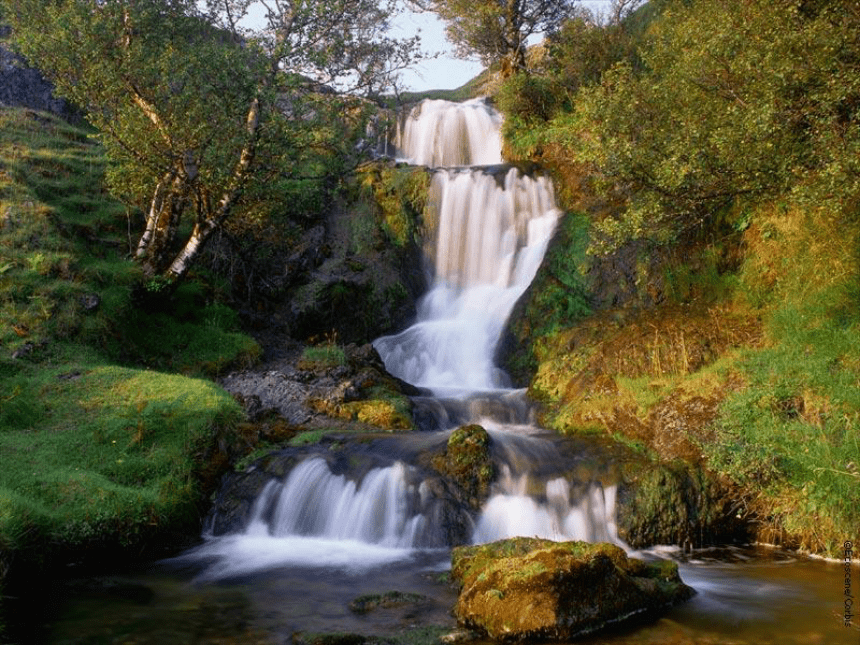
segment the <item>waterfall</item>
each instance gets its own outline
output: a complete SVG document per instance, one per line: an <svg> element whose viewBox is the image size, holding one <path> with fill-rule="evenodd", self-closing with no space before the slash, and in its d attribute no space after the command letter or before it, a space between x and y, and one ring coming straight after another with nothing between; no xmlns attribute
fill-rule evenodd
<svg viewBox="0 0 860 645"><path fill-rule="evenodd" d="M204 555L227 561L208 575L220 577L283 564L326 564L356 568L404 559L413 549L449 547L452 524L475 543L519 535L619 542L615 529L615 487L572 481L560 474L534 474L535 465L561 461L554 443L527 436L534 427L511 424L510 418L521 419L522 394L506 387L507 376L492 363L495 349L510 312L536 274L559 216L550 180L501 164L500 115L481 99L460 104L425 100L404 120L395 142L399 155L413 163L434 167L430 203L436 205L427 218L434 223L432 287L419 304L417 322L406 330L374 342L389 371L407 382L430 389L435 397L423 397L443 410L442 419L465 419L483 424L494 438L494 459L501 464L501 475L492 486L491 495L478 516L462 518L449 500L436 499L440 486L422 478L418 468L399 461L358 474L335 474L324 457L311 455L294 467L284 479L271 481L258 496L243 534L220 537L204 547ZM451 427L443 427L437 444L441 448Z"/></svg>
<svg viewBox="0 0 860 645"><path fill-rule="evenodd" d="M535 277L559 215L550 181L545 177L530 177L515 167L484 167L489 163L500 164L500 115L481 99L459 104L440 101L425 101L415 109L399 132L398 149L409 161L434 166L452 165L479 166L436 170L430 187L436 212L428 215L436 225L432 288L419 304L417 322L402 333L381 338L374 343L389 371L403 380L430 389L438 395L500 389L507 385L504 375L493 364L493 355L505 323L515 303Z"/></svg>
<svg viewBox="0 0 860 645"><path fill-rule="evenodd" d="M434 167L445 167L475 165L491 165L501 163L501 117L496 111L489 109L484 99L475 99L461 103L453 103L442 100L425 100L411 110L398 129L395 146L399 157L412 164Z"/></svg>
<svg viewBox="0 0 860 645"><path fill-rule="evenodd" d="M546 482L544 489L545 496L538 498L528 492L529 479L527 475L513 477L509 469L505 468L501 480L496 486L497 491L486 503L473 535L474 543L484 543L510 537L525 536L557 540L581 540L591 542L605 541L619 543L614 516L616 486L603 487L597 484L590 485L585 493L577 498L571 499L571 483L560 477Z"/></svg>
<svg viewBox="0 0 860 645"><path fill-rule="evenodd" d="M322 458L311 458L294 467L284 482L269 482L259 497L252 511L247 533L283 537L292 535L311 536L337 540L353 540L389 547L413 547L423 534L423 515L409 513L410 499L417 491L411 490L406 478L406 466L399 461L387 468L378 468L369 472L359 484L341 475L333 475Z"/></svg>

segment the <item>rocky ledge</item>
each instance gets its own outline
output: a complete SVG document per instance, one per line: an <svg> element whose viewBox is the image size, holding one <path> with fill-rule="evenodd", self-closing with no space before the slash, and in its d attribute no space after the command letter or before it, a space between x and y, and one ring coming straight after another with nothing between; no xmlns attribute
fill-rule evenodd
<svg viewBox="0 0 860 645"><path fill-rule="evenodd" d="M352 344L342 347L333 344L301 349L298 345L278 359L252 370L230 373L218 382L242 403L251 421L257 421L275 413L299 431L333 427L333 421L357 422L369 429L392 431L413 429L412 404L408 397L420 391L390 375L386 370L376 350L369 344L359 346Z"/></svg>
<svg viewBox="0 0 860 645"><path fill-rule="evenodd" d="M500 641L568 640L642 613L656 613L692 597L695 591L680 580L676 564L670 561L646 562L628 557L621 547L606 543L558 542L534 538L514 538L483 545L456 548L452 555L452 577L461 585L455 612L459 625Z"/></svg>

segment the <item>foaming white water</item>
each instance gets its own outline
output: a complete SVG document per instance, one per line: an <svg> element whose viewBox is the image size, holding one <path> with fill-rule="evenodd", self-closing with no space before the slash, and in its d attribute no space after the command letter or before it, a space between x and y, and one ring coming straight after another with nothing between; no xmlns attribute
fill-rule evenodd
<svg viewBox="0 0 860 645"><path fill-rule="evenodd" d="M411 548L424 527L424 517L410 512L409 496L417 491L406 482L406 466L399 461L388 467L373 469L358 483L340 475L334 475L322 458L311 458L294 467L284 482L270 481L256 500L246 532L250 536L270 536L278 538L293 536L312 536L332 540L349 540L391 548Z"/></svg>
<svg viewBox="0 0 860 645"><path fill-rule="evenodd" d="M508 384L503 373L492 364L495 349L510 312L537 272L558 219L551 182L545 177L530 177L513 168L440 170L433 177L430 201L438 210L428 218L436 223L434 284L419 306L417 323L400 334L377 339L374 344L390 372L408 382L430 389L439 396L505 388ZM399 145L411 161L433 166L499 164L501 116L481 99L459 104L442 101L425 101L415 109L403 127Z"/></svg>
<svg viewBox="0 0 860 645"><path fill-rule="evenodd" d="M374 344L390 372L410 383L429 388L437 394L497 389L507 386L504 376L493 364L493 355L505 323L515 303L531 282L540 265L559 215L549 180L524 175L511 167L501 179L484 171L445 171L435 174L433 189L438 192L438 228L436 241L434 286L421 302L416 324L399 334L378 339Z"/></svg>
<svg viewBox="0 0 860 645"><path fill-rule="evenodd" d="M487 105L484 99L479 98L461 103L426 99L413 108L399 127L395 140L395 145L399 157L412 164L434 167L445 167L475 165L490 165L502 163L500 130L501 116Z"/></svg>
<svg viewBox="0 0 860 645"><path fill-rule="evenodd" d="M323 566L358 572L396 562L408 560L414 555L414 549L381 546L360 541L297 536L278 537L256 534L237 534L212 539L177 560L210 561L209 565L196 578L201 581L212 581L238 577L286 566L313 567Z"/></svg>
<svg viewBox="0 0 860 645"><path fill-rule="evenodd" d="M616 486L603 487L593 483L585 495L572 500L568 481L560 477L547 482L542 495L530 494L528 474L514 478L506 467L501 480L496 484L497 490L484 506L472 537L474 543L484 543L517 536L537 537L559 541L580 540L591 542L611 542L630 550L617 535L615 519Z"/></svg>
<svg viewBox="0 0 860 645"><path fill-rule="evenodd" d="M435 244L435 277L439 283L464 287L489 284L503 287L529 285L539 266L559 213L555 205L552 185L546 177L530 177L511 167L502 178L482 171L440 171L435 174L432 189L438 196L438 229Z"/></svg>
<svg viewBox="0 0 860 645"><path fill-rule="evenodd" d="M413 557L416 547L439 546L440 539L421 512L421 499L427 493L409 481L409 468L399 461L387 467L371 469L358 481L333 473L324 458L312 457L296 465L284 480L271 480L258 495L243 533L210 538L200 547L183 557L196 561L210 561L198 580L216 580L240 576L283 566L332 567L352 571L360 571Z"/></svg>

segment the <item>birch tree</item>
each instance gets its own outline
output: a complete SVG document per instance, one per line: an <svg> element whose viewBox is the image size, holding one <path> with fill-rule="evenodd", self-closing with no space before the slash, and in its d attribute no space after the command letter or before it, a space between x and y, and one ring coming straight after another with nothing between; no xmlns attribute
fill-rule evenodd
<svg viewBox="0 0 860 645"><path fill-rule="evenodd" d="M112 164L110 172L111 188L118 196L137 205L144 216L135 256L152 284L172 283L184 277L212 234L240 209L247 191L272 180L271 172L291 173L290 160L308 154L323 119L332 114L359 119L360 97L377 93L394 79L396 72L417 59L416 39L396 40L386 36L396 0L98 0L0 0L0 7L11 24L18 49L56 85L57 93L82 107L104 141ZM275 150L283 166L260 173L261 150Z"/></svg>

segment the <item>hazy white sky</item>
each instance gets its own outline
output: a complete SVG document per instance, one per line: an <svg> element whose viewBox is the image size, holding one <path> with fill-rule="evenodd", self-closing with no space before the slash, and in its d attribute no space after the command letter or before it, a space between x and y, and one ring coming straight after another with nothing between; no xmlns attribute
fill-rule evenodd
<svg viewBox="0 0 860 645"><path fill-rule="evenodd" d="M479 63L455 58L449 55L425 62L412 70L402 74L403 89L417 91L432 89L453 89L461 86L480 72L482 67ZM400 26L404 33L414 33L420 28L425 51L433 51L450 52L454 49L445 37L443 24L435 15L423 13L403 16L400 21ZM590 9L603 10L608 7L610 0L580 0L581 5Z"/></svg>

